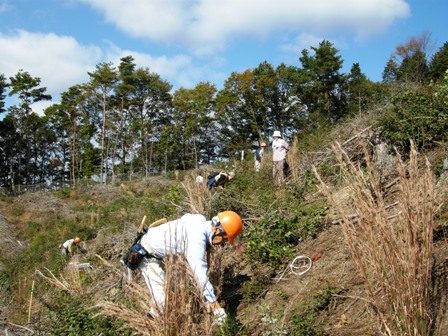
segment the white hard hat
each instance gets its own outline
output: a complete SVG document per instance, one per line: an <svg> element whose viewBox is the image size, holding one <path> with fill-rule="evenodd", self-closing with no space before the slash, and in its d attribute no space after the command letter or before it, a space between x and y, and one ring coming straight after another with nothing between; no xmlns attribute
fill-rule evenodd
<svg viewBox="0 0 448 336"><path fill-rule="evenodd" d="M275 132L274 130L273 137L281 137L281 132L277 130Z"/></svg>

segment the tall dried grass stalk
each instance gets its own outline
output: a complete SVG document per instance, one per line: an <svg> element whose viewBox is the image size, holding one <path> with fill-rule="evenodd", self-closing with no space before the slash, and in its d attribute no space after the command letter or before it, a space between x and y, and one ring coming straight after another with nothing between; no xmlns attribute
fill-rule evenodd
<svg viewBox="0 0 448 336"><path fill-rule="evenodd" d="M45 270L46 274L36 268L36 274L40 276L47 282L55 287L72 295L78 295L84 293L83 287L81 283L79 271L78 267L68 267L71 265L67 265L61 274L59 278L52 272L47 268L42 268Z"/></svg>
<svg viewBox="0 0 448 336"><path fill-rule="evenodd" d="M341 219L345 239L348 244L357 267L365 282L369 298L376 310L380 319L382 333L389 335L429 335L432 323L429 298L431 285L433 226L435 205L434 198L435 181L427 158L424 168L419 168L418 154L414 147L411 148L409 161L406 166L400 156L397 169L400 179L398 190L398 207L388 207L378 178L375 174L366 146L362 144L365 160L365 168L352 162L340 144L336 143L332 148L350 190L350 204L343 204L327 184L323 181L313 166L314 173L320 182L320 189L337 211ZM353 220L353 213L359 215Z"/></svg>
<svg viewBox="0 0 448 336"><path fill-rule="evenodd" d="M187 194L187 206L191 213L203 213L204 209L204 199L203 197L205 189L204 188L205 182L201 185L197 183L191 176L186 176L184 180L181 184L185 190Z"/></svg>
<svg viewBox="0 0 448 336"><path fill-rule="evenodd" d="M288 153L287 159L287 163L289 164L291 172L291 177L294 181L298 179L299 171L299 148L298 139L295 135L291 144L290 149Z"/></svg>
<svg viewBox="0 0 448 336"><path fill-rule="evenodd" d="M141 285L135 281L127 281L127 277L122 277L126 282L125 291L126 300L131 304L118 303L105 301L97 303L93 308L99 308L100 312L96 315L108 315L125 321L123 328L130 328L140 335L162 336L181 335L192 335L201 336L213 335L214 331L213 317L205 312L205 304L202 297L202 288L199 288L196 281L192 281L194 275L184 259L172 257L165 260L165 306L163 311L159 311L153 301L146 285ZM151 321L147 316L151 307L160 312L160 316ZM122 272L114 266L98 256L106 264L109 269L113 269L118 275Z"/></svg>
<svg viewBox="0 0 448 336"><path fill-rule="evenodd" d="M214 195L208 191L207 184L207 180L205 177L202 184L198 184L193 176L187 175L184 180L181 184L185 190L187 194L187 199L184 205L187 209L188 212L198 214L204 214L206 209L211 207L212 200Z"/></svg>

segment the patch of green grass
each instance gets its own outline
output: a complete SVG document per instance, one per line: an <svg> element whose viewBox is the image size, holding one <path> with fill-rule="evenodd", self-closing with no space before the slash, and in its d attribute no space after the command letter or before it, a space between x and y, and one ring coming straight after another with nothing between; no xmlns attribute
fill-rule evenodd
<svg viewBox="0 0 448 336"><path fill-rule="evenodd" d="M218 330L217 335L220 336L247 336L251 335L244 325L233 316L229 315L225 322L225 324Z"/></svg>
<svg viewBox="0 0 448 336"><path fill-rule="evenodd" d="M9 204L13 203L14 199L14 197L10 196L0 193L0 201L2 201Z"/></svg>
<svg viewBox="0 0 448 336"><path fill-rule="evenodd" d="M10 213L14 216L16 216L18 217L24 214L25 212L25 208L22 206L17 204L13 204L10 209Z"/></svg>
<svg viewBox="0 0 448 336"><path fill-rule="evenodd" d="M73 189L68 187L64 187L54 192L54 195L60 198L69 198L71 195L73 191Z"/></svg>
<svg viewBox="0 0 448 336"><path fill-rule="evenodd" d="M84 305L84 302L89 302L88 298L70 296L64 293L59 293L49 301L41 301L48 312L49 319L45 321L40 327L43 331L51 332L52 335L59 336L95 336L99 335L108 336L116 336L114 335L128 336L132 335L132 331L125 328L124 322L111 317L99 316L94 318L95 312Z"/></svg>
<svg viewBox="0 0 448 336"><path fill-rule="evenodd" d="M116 199L115 199L101 208L102 212L106 215L112 213L114 213L121 210L125 210L127 212L136 208L136 205L140 202L136 202L134 198L128 197L120 197Z"/></svg>
<svg viewBox="0 0 448 336"><path fill-rule="evenodd" d="M250 281L245 281L240 291L243 297L246 302L252 303L259 299L265 292L268 287L273 281L269 277L265 275L260 273L256 273Z"/></svg>
<svg viewBox="0 0 448 336"><path fill-rule="evenodd" d="M288 335L299 336L320 336L324 335L323 326L317 319L320 313L326 309L330 304L334 294L340 291L337 289L328 287L323 289L314 295L312 299L303 303L302 312L293 316L290 322L289 332Z"/></svg>

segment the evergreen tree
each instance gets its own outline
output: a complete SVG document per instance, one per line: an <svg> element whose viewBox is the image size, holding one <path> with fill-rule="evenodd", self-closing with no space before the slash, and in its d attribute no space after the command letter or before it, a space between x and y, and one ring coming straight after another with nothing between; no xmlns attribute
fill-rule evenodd
<svg viewBox="0 0 448 336"><path fill-rule="evenodd" d="M130 127L130 109L132 97L136 89L133 82L136 65L132 56L128 56L121 58L121 62L118 68L118 76L120 80L115 90L118 108L118 128L115 141L114 142L116 149L112 152L117 152L119 147L119 153L117 153L121 167L121 172L124 173L126 168L126 163L127 153L132 153L132 133Z"/></svg>
<svg viewBox="0 0 448 336"><path fill-rule="evenodd" d="M154 152L154 146L160 138L160 134L164 125L170 123L171 111L171 96L170 91L172 87L167 81L162 80L158 74L153 73L147 68L137 68L133 74L132 83L134 89L132 92L130 112L131 124L131 130L135 137L136 148L137 154L135 158L137 159L136 163L143 171L147 176L155 167L153 166ZM164 160L160 158L159 163Z"/></svg>
<svg viewBox="0 0 448 336"><path fill-rule="evenodd" d="M429 75L429 69L427 64L426 57L425 53L420 50L416 50L412 55L407 56L403 59L401 64L399 68L398 77L397 79L407 84L422 84L428 79Z"/></svg>
<svg viewBox="0 0 448 336"><path fill-rule="evenodd" d="M26 154L24 158L25 164L24 176L27 183L31 182L30 160L31 156L32 134L30 134L30 118L33 113L32 106L34 103L45 100L51 100L51 95L45 93L47 88L39 86L41 82L40 78L34 78L27 72L20 70L14 77L10 77L10 86L11 90L8 95L12 96L16 95L19 100L19 104L9 108L9 112L15 121L15 125L20 135L20 139L18 144L19 152L22 145L24 145L26 150ZM21 164L19 164L19 183L21 183Z"/></svg>
<svg viewBox="0 0 448 336"><path fill-rule="evenodd" d="M429 74L427 55L431 51L433 44L430 33L426 32L416 36L412 36L408 41L403 44L397 45L386 66L383 76L383 81L387 80L390 83L396 81L407 86L412 85L419 85L427 81Z"/></svg>
<svg viewBox="0 0 448 336"><path fill-rule="evenodd" d="M14 191L14 186L20 183L20 175L19 171L20 167L19 163L21 155L18 145L20 141L19 134L16 130L16 122L11 114L7 114L4 119L0 121L0 180L2 186L10 186Z"/></svg>
<svg viewBox="0 0 448 336"><path fill-rule="evenodd" d="M184 169L198 168L198 162L209 162L214 156L214 147L216 143L215 134L216 125L212 116L214 110L216 90L215 86L209 83L199 83L195 88L190 90L182 88L176 91L173 96L173 123L174 129L178 142L177 151L178 155L173 156L178 158L177 167Z"/></svg>
<svg viewBox="0 0 448 336"><path fill-rule="evenodd" d="M358 113L362 113L375 106L385 99L384 89L382 84L373 82L366 77L364 73L362 73L359 63L354 63L348 76L346 93L347 91L347 112L352 115Z"/></svg>
<svg viewBox="0 0 448 336"><path fill-rule="evenodd" d="M291 135L306 128L307 122L307 114L301 99L297 94L300 81L299 78L299 69L293 66L288 66L282 63L276 68L277 88L279 95L278 103L280 107L276 115L272 115L272 120L269 120L269 134L267 134L265 140L267 140L269 135L271 135L273 130L276 129L280 130L284 134L289 134Z"/></svg>
<svg viewBox="0 0 448 336"><path fill-rule="evenodd" d="M448 42L445 42L443 46L439 49L439 51L432 56L429 67L430 69L430 75L431 79L437 82L443 79L447 70L448 70Z"/></svg>
<svg viewBox="0 0 448 336"><path fill-rule="evenodd" d="M343 61L340 55L337 55L338 51L331 42L324 40L319 45L319 47L311 47L312 55L309 50L304 49L300 58L303 69L301 69L299 78L300 84L297 94L302 100L307 109L312 127L317 127L328 122L334 122L344 116L345 112L345 97L342 89L346 78L339 72L342 67Z"/></svg>
<svg viewBox="0 0 448 336"><path fill-rule="evenodd" d="M6 112L5 108L6 88L9 86L5 77L4 74L0 74L0 115L5 112Z"/></svg>
<svg viewBox="0 0 448 336"><path fill-rule="evenodd" d="M101 148L100 179L102 183L106 183L106 177L108 173L108 159L106 152L109 148L107 147L109 138L107 135L110 130L108 126L108 113L112 109L111 100L111 96L116 84L118 80L115 68L113 68L112 63L101 63L96 66L95 72L87 72L91 79L90 86L92 92L92 96L100 106L101 108L98 115L101 121L101 140L100 138Z"/></svg>

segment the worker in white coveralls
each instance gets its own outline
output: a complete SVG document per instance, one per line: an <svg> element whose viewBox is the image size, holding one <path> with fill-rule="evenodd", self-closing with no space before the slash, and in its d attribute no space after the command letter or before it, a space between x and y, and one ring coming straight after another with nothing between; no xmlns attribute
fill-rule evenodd
<svg viewBox="0 0 448 336"><path fill-rule="evenodd" d="M199 284L203 291L203 295L207 306L207 310L213 313L218 324L222 325L227 317L225 310L218 303L211 283L208 278L208 265L206 255L207 248L216 245L221 245L227 242L233 244L234 238L240 234L243 228L241 216L232 211L223 211L209 221L201 214L186 214L179 219L153 228L149 228L147 232L141 239L141 244L147 252L156 257L150 258L144 258L140 264L139 268L152 295L158 310L151 308L150 315L157 316L164 309L165 295L164 289L165 273L163 262L163 258L171 255L184 255Z"/></svg>
<svg viewBox="0 0 448 336"><path fill-rule="evenodd" d="M73 245L79 245L81 241L80 237L75 237L77 238L70 239L64 242L63 244L59 245L59 249L60 249L62 255L66 256L67 255L72 255L73 253L73 249L72 251Z"/></svg>

